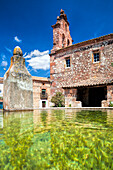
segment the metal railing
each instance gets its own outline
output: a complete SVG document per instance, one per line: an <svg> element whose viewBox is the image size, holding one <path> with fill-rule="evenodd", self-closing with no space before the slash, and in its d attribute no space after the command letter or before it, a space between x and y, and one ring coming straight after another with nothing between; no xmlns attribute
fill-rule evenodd
<svg viewBox="0 0 113 170"><path fill-rule="evenodd" d="M48 98L48 94L46 93L44 94L40 93L40 98L43 99L47 99Z"/></svg>

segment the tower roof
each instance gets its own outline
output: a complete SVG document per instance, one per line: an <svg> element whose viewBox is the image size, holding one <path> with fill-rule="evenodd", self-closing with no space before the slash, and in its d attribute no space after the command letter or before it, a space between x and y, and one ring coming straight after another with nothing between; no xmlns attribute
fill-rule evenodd
<svg viewBox="0 0 113 170"><path fill-rule="evenodd" d="M62 19L63 19L69 24L67 20L67 16L64 11L64 10L61 9L59 18Z"/></svg>
<svg viewBox="0 0 113 170"><path fill-rule="evenodd" d="M61 9L60 14L64 14L64 10Z"/></svg>
<svg viewBox="0 0 113 170"><path fill-rule="evenodd" d="M69 26L69 22L67 20L67 16L64 11L64 10L61 9L60 14L60 16L57 16L57 20L56 24L52 25L53 28L59 25L59 21L62 19L66 20L65 21L65 23L66 21Z"/></svg>

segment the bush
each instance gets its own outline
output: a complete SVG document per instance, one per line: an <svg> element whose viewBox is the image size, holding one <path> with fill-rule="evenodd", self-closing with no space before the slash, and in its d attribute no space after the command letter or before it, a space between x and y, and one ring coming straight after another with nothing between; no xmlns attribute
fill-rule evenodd
<svg viewBox="0 0 113 170"><path fill-rule="evenodd" d="M69 107L71 107L71 104L69 104Z"/></svg>
<svg viewBox="0 0 113 170"><path fill-rule="evenodd" d="M65 102L63 94L61 92L57 92L55 96L52 97L51 102L55 104L55 107L64 107L65 106Z"/></svg>
<svg viewBox="0 0 113 170"><path fill-rule="evenodd" d="M110 100L109 107L113 107L113 104Z"/></svg>
<svg viewBox="0 0 113 170"><path fill-rule="evenodd" d="M0 97L0 100L3 100L3 97Z"/></svg>

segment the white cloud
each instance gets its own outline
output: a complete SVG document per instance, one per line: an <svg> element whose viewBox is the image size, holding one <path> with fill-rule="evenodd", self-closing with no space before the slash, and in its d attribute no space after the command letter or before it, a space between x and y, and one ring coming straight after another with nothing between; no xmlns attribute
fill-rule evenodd
<svg viewBox="0 0 113 170"><path fill-rule="evenodd" d="M6 47L5 48L8 52L12 54L12 50Z"/></svg>
<svg viewBox="0 0 113 170"><path fill-rule="evenodd" d="M23 57L30 60L25 60L29 63L29 67L30 65L35 72L37 69L48 70L50 67L50 63L49 50L42 52L40 52L39 50L35 50L31 52L27 55Z"/></svg>
<svg viewBox="0 0 113 170"><path fill-rule="evenodd" d="M46 76L50 76L50 71L51 70L47 71Z"/></svg>
<svg viewBox="0 0 113 170"><path fill-rule="evenodd" d="M8 65L7 61L2 61L1 66L6 67Z"/></svg>
<svg viewBox="0 0 113 170"><path fill-rule="evenodd" d="M21 42L23 41L21 40L16 36L14 38L15 41L20 43Z"/></svg>
<svg viewBox="0 0 113 170"><path fill-rule="evenodd" d="M3 54L1 54L2 60L5 60L6 58L7 57Z"/></svg>
<svg viewBox="0 0 113 170"><path fill-rule="evenodd" d="M26 51L23 56L24 58L27 54L27 53Z"/></svg>

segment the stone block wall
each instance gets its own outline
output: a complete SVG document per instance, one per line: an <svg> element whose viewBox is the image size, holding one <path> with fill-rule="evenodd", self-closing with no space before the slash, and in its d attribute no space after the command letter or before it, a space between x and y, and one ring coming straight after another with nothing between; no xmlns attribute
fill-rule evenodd
<svg viewBox="0 0 113 170"><path fill-rule="evenodd" d="M82 107L82 102L80 101L76 101L76 98L74 97L65 97L65 107Z"/></svg>
<svg viewBox="0 0 113 170"><path fill-rule="evenodd" d="M101 107L108 107L109 105L107 101L108 100L103 100L101 103Z"/></svg>

